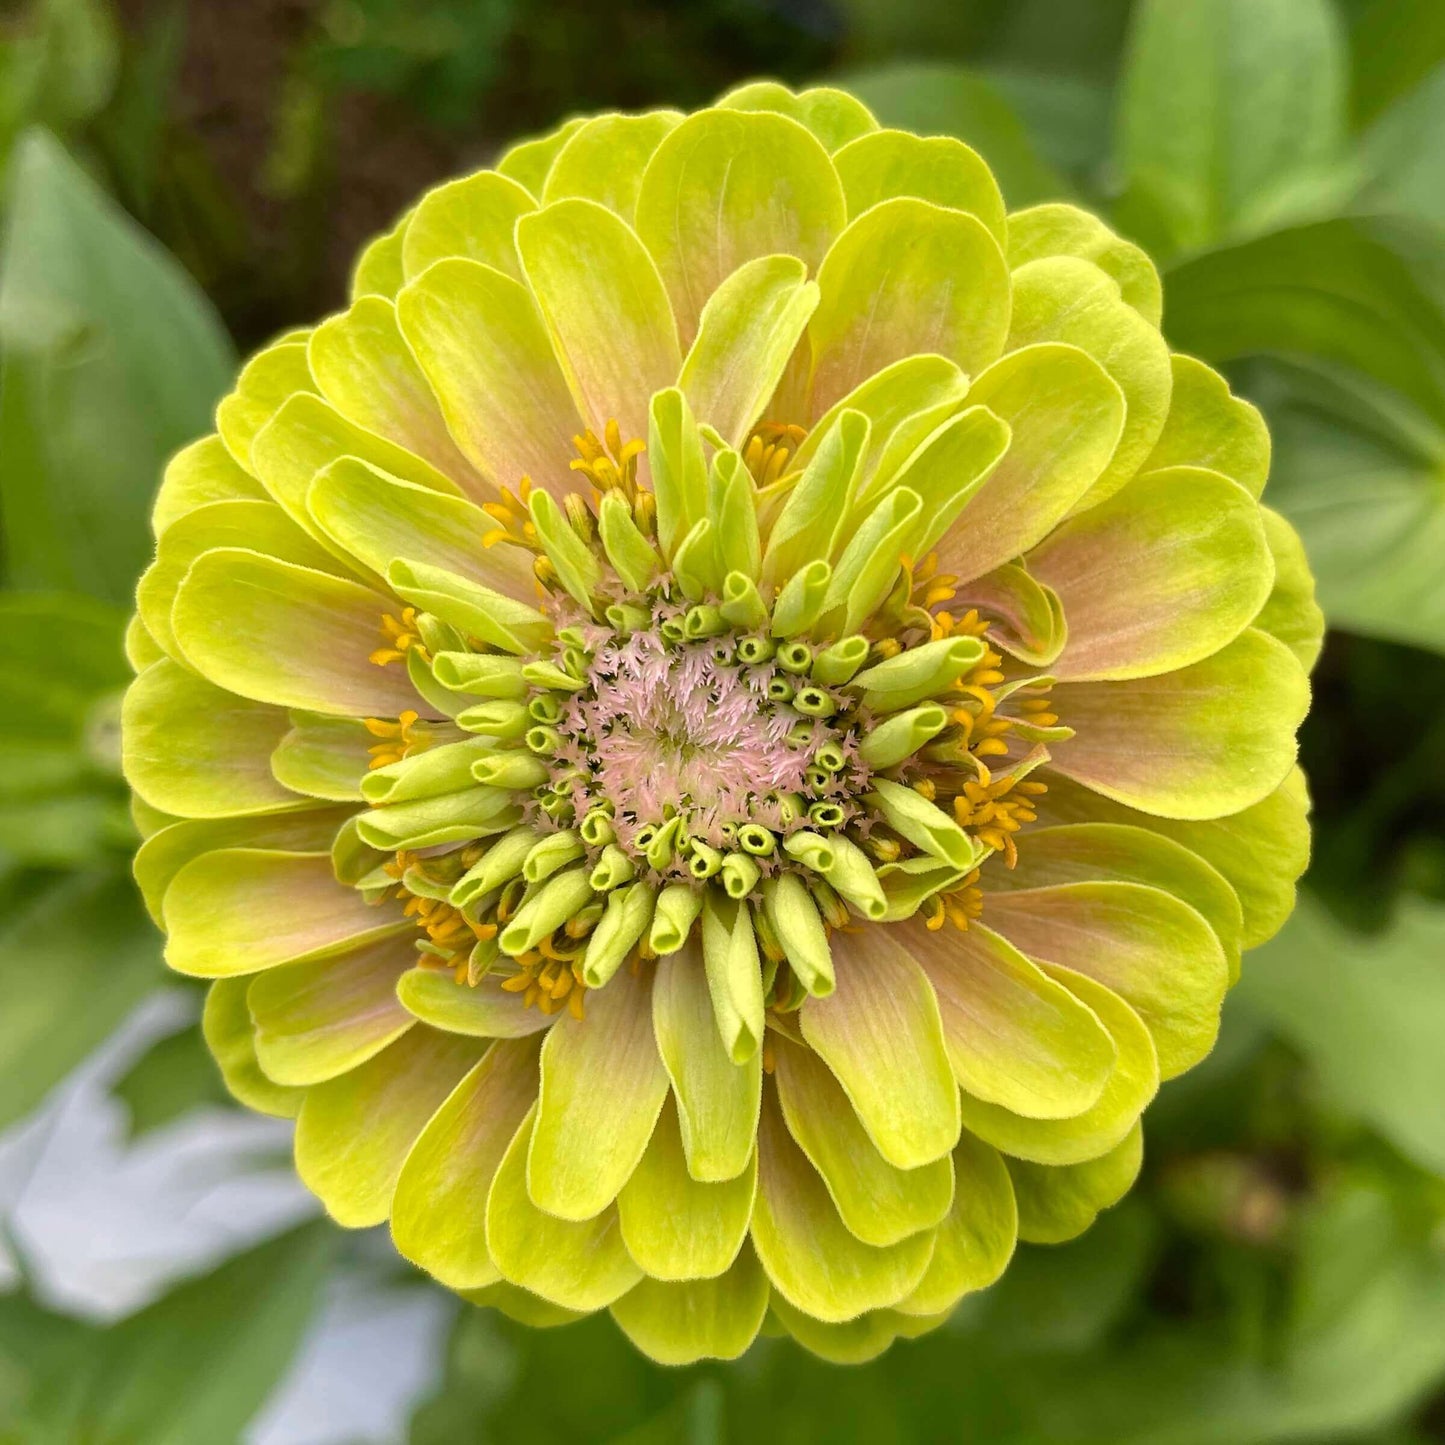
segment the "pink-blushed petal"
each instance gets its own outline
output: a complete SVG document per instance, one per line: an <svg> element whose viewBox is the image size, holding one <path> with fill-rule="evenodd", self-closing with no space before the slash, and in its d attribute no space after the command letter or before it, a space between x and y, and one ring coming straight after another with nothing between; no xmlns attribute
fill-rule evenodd
<svg viewBox="0 0 1445 1445"><path fill-rule="evenodd" d="M163 911L167 933L166 960L177 972L208 978L253 973L278 964L325 957L391 932L411 927L395 908L370 906L359 892L336 881L329 854L271 851L253 848L225 848L203 854L179 869L165 893Z"/></svg>
<svg viewBox="0 0 1445 1445"><path fill-rule="evenodd" d="M1268 597L1275 572L1258 504L1242 487L1218 472L1175 466L1134 479L1109 499L1064 523L1027 556L1029 571L1058 595L1069 626L1069 644L1048 670L1061 680L1101 680L1148 676L1185 666L1216 653L1248 626Z"/></svg>
<svg viewBox="0 0 1445 1445"><path fill-rule="evenodd" d="M974 607L990 622L989 643L1033 667L1049 667L1064 649L1068 635L1068 619L1058 596L1020 565L1006 564L958 588L955 611Z"/></svg>
<svg viewBox="0 0 1445 1445"><path fill-rule="evenodd" d="M834 992L824 998L809 997L798 1014L803 1036L838 1079L881 1155L899 1168L912 1169L945 1156L957 1142L959 1126L957 1087L947 1053L937 999L929 980L890 925L864 926L856 933L835 933L831 939L837 983Z"/></svg>
<svg viewBox="0 0 1445 1445"><path fill-rule="evenodd" d="M1309 706L1309 679L1291 651L1274 638L1251 627L1213 656L1173 672L1125 681L1073 683L1055 687L1053 700L1060 718L1077 734L1058 753L1054 768L1100 793L1145 812L1176 819L1204 819L1232 814L1262 800L1277 788L1295 764L1295 733Z"/></svg>
<svg viewBox="0 0 1445 1445"><path fill-rule="evenodd" d="M395 982L416 956L412 938L393 934L332 958L278 966L255 976L247 998L256 1027L256 1052L263 1071L278 1083L302 1086L322 1082L358 1066L390 1044L416 1022L396 1000Z"/></svg>
<svg viewBox="0 0 1445 1445"><path fill-rule="evenodd" d="M396 1182L407 1155L423 1129L460 1080L477 1062L485 1046L477 1041L439 1033L418 1025L360 1068L310 1089L299 1116L295 1140L295 1163L302 1180L338 1222L353 1229L379 1224L387 1218Z"/></svg>
<svg viewBox="0 0 1445 1445"><path fill-rule="evenodd" d="M970 1094L1031 1117L1064 1117L1081 1112L1097 1100L1116 1061L1116 1048L1106 1029L1085 1005L995 932L977 923L961 934L950 925L934 932L915 919L899 927L910 953L920 963L938 998L950 1060L959 1083Z"/></svg>
<svg viewBox="0 0 1445 1445"><path fill-rule="evenodd" d="M644 965L636 974L622 968L605 986L587 992L584 1019L565 1013L548 1033L541 1055L541 1084L537 1115L527 1158L528 1191L538 1207L560 1219L590 1220L614 1200L644 1153L668 1091L668 1077L653 1037L651 1001L652 972Z"/></svg>
<svg viewBox="0 0 1445 1445"><path fill-rule="evenodd" d="M449 1095L414 1142L398 1174L391 1214L391 1234L398 1251L451 1289L478 1289L502 1278L487 1250L484 1225L487 1199L496 1171L521 1123L535 1101L538 1083L537 1042L517 1039L494 1044Z"/></svg>

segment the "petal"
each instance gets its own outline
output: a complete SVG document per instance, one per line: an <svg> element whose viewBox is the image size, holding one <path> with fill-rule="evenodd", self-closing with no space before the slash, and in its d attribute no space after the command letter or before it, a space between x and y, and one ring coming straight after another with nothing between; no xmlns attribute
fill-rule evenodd
<svg viewBox="0 0 1445 1445"><path fill-rule="evenodd" d="M988 165L976 151L952 136L924 138L904 131L883 129L860 136L839 150L833 159L846 196L850 221L881 201L908 195L942 207L969 213L981 221L1002 248L1009 241L1003 196Z"/></svg>
<svg viewBox="0 0 1445 1445"><path fill-rule="evenodd" d="M559 495L568 490L576 410L535 302L526 287L499 272L470 261L441 261L398 294L398 321L431 383L454 437L475 468L497 487L516 488L524 475Z"/></svg>
<svg viewBox="0 0 1445 1445"><path fill-rule="evenodd" d="M1047 667L1057 659L1068 639L1068 620L1057 594L1037 581L1020 565L1006 564L959 587L955 611L971 607L979 610L990 623L989 643L1034 667Z"/></svg>
<svg viewBox="0 0 1445 1445"><path fill-rule="evenodd" d="M952 1155L955 1186L951 1211L935 1232L934 1249L927 1271L916 1288L897 1308L906 1314L928 1316L952 1309L964 1295L987 1287L1001 1277L1013 1254L1017 1235L1017 1212L1008 1169L996 1149L964 1131Z"/></svg>
<svg viewBox="0 0 1445 1445"><path fill-rule="evenodd" d="M1162 287L1156 269L1146 253L1137 246L1120 238L1093 214L1067 203L1046 203L1014 212L1008 219L1008 254L1010 267L1017 268L1037 259L1068 255L1092 262L1118 285L1122 297L1150 326L1159 327L1162 313Z"/></svg>
<svg viewBox="0 0 1445 1445"><path fill-rule="evenodd" d="M752 1251L747 1249L727 1272L715 1278L671 1283L646 1278L610 1306L613 1318L634 1345L651 1359L664 1365L684 1365L708 1358L731 1360L740 1357L755 1339L767 1312L770 1293L767 1278Z"/></svg>
<svg viewBox="0 0 1445 1445"><path fill-rule="evenodd" d="M1066 522L1028 555L1029 571L1058 595L1069 625L1070 642L1049 671L1060 680L1102 680L1149 676L1182 667L1212 655L1238 635L1262 607L1271 590L1274 568L1258 506L1245 490L1220 473L1177 466L1136 478L1107 500Z"/></svg>
<svg viewBox="0 0 1445 1445"><path fill-rule="evenodd" d="M454 1290L477 1289L501 1278L486 1248L485 1218L488 1195L502 1158L535 1100L537 1087L537 1046L534 1041L522 1040L494 1044L454 1089L414 1141L397 1178L391 1212L391 1238L402 1255Z"/></svg>
<svg viewBox="0 0 1445 1445"><path fill-rule="evenodd" d="M1232 395L1224 378L1201 361L1175 353L1170 357L1172 380L1170 405L1164 428L1140 469L1146 471L1181 465L1204 467L1226 474L1256 497L1262 492L1270 469L1271 445L1268 429L1258 409L1248 402Z"/></svg>
<svg viewBox="0 0 1445 1445"><path fill-rule="evenodd" d="M1172 380L1169 351L1158 330L1122 299L1118 283L1092 263L1071 257L1052 257L1026 263L1013 273L1013 320L1007 340L1010 350L1039 342L1056 341L1077 345L1100 363L1122 390L1127 404L1123 431L1112 460L1084 500L1091 505L1114 493L1137 472L1162 432L1169 406Z"/></svg>
<svg viewBox="0 0 1445 1445"><path fill-rule="evenodd" d="M290 726L285 711L234 696L163 657L140 674L125 694L122 710L122 762L127 781L150 805L180 817L216 817L267 812L296 805L300 800L271 776L269 755Z"/></svg>
<svg viewBox="0 0 1445 1445"><path fill-rule="evenodd" d="M1132 1187L1143 1163L1143 1132L1138 1122L1118 1146L1098 1158L1071 1165L1043 1165L1012 1159L1008 1166L1018 1207L1020 1239L1037 1244L1059 1244L1077 1237L1092 1225L1100 1211L1117 1203Z"/></svg>
<svg viewBox="0 0 1445 1445"><path fill-rule="evenodd" d="M753 1154L761 1088L761 1050L743 1064L735 1064L728 1055L719 1036L699 945L694 937L677 952L657 960L652 992L654 1036L676 1098L681 1135L689 1170L695 1180L715 1182L736 1178L747 1167Z"/></svg>
<svg viewBox="0 0 1445 1445"><path fill-rule="evenodd" d="M989 895L986 905L991 925L1024 952L1088 975L1120 995L1143 1019L1157 1045L1161 1074L1170 1079L1207 1055L1218 1031L1219 1011L1228 982L1228 967L1220 942L1203 918L1189 905L1157 888L1129 882L1091 881Z"/></svg>
<svg viewBox="0 0 1445 1445"><path fill-rule="evenodd" d="M422 197L405 228L401 245L403 281L412 282L436 261L461 257L480 263L520 280L520 269L513 237L517 217L535 208L536 203L526 187L503 174L484 170L435 187Z"/></svg>
<svg viewBox="0 0 1445 1445"><path fill-rule="evenodd" d="M298 1118L295 1140L295 1164L300 1177L338 1223L354 1229L379 1224L387 1218L396 1182L407 1155L425 1126L459 1081L477 1063L484 1045L415 1026L381 1053L347 1074L310 1088Z"/></svg>
<svg viewBox="0 0 1445 1445"><path fill-rule="evenodd" d="M278 964L331 956L384 934L411 927L395 910L372 907L358 891L335 881L329 854L292 853L251 848L228 848L205 853L179 869L166 892L163 907L167 935L166 960L176 971L196 977L219 977L256 972Z"/></svg>
<svg viewBox="0 0 1445 1445"><path fill-rule="evenodd" d="M644 967L636 973L622 968L604 987L588 990L583 1020L565 1012L547 1035L541 1054L541 1084L536 1120L527 1157L527 1185L532 1200L546 1212L567 1220L590 1220L614 1200L643 1155L667 1094L668 1080L651 1027L651 976Z"/></svg>
<svg viewBox="0 0 1445 1445"><path fill-rule="evenodd" d="M1322 649L1325 626L1324 614L1315 599L1315 582L1303 543L1292 525L1278 513L1264 506L1260 511L1266 537L1274 564L1274 586L1264 606L1254 619L1254 625L1287 645L1307 672L1313 670Z"/></svg>
<svg viewBox="0 0 1445 1445"><path fill-rule="evenodd" d="M662 275L684 343L692 343L704 305L722 282L745 263L763 255L795 255L814 272L844 223L845 207L841 186L822 146L799 122L774 113L707 110L689 116L662 141L643 175L634 224Z"/></svg>
<svg viewBox="0 0 1445 1445"><path fill-rule="evenodd" d="M1009 327L1010 297L1007 268L997 242L977 218L906 196L881 203L851 223L829 250L817 275L821 298L810 327L812 354L812 413L818 415L869 376L901 358L918 353L938 353L957 363L966 372L979 372L1000 356Z"/></svg>
<svg viewBox="0 0 1445 1445"><path fill-rule="evenodd" d="M1132 882L1159 888L1189 905L1208 921L1223 947L1230 966L1231 984L1237 976L1243 915L1237 894L1220 872L1187 847L1148 828L1116 823L1088 823L1029 829L1014 869L989 867L987 891L1034 889L1063 883L1104 880Z"/></svg>
<svg viewBox="0 0 1445 1445"><path fill-rule="evenodd" d="M1163 675L1117 682L1085 682L1058 686L1053 694L1058 713L1077 733L1059 752L1054 768L1097 791L1140 810L1166 817L1200 819L1230 814L1256 803L1276 789L1293 766L1296 753L1295 733L1309 706L1308 677L1287 647L1263 632L1249 628L1223 650L1188 667Z"/></svg>
<svg viewBox="0 0 1445 1445"><path fill-rule="evenodd" d="M786 1300L775 1295L770 1304L776 1319L803 1348L833 1365L862 1365L878 1358L895 1342L905 1318L889 1309L872 1310L840 1323L824 1322L792 1307Z"/></svg>
<svg viewBox="0 0 1445 1445"><path fill-rule="evenodd" d="M373 760L368 750L378 741L360 719L319 717L297 712L288 714L292 725L277 744L270 755L270 767L277 781L294 793L335 801L362 801L361 783Z"/></svg>
<svg viewBox="0 0 1445 1445"><path fill-rule="evenodd" d="M1253 948L1274 935L1294 909L1295 883L1308 864L1310 844L1308 797L1302 774L1296 768L1280 787L1258 803L1231 816L1190 822L1158 819L1127 808L1059 775L1046 773L1049 792L1037 801L1042 822L1100 821L1131 824L1158 832L1196 853L1220 873L1237 894L1243 915L1242 948Z"/></svg>
<svg viewBox="0 0 1445 1445"><path fill-rule="evenodd" d="M416 453L472 495L484 490L484 485L452 440L435 394L399 326L395 303L370 295L355 302L349 310L322 323L310 336L307 359L323 396L347 419Z"/></svg>
<svg viewBox="0 0 1445 1445"><path fill-rule="evenodd" d="M256 1026L256 1052L263 1071L277 1082L299 1086L317 1083L356 1068L402 1035L415 1022L396 1000L396 980L416 957L411 937L388 936L339 956L311 962L282 965L254 977L247 998Z"/></svg>
<svg viewBox="0 0 1445 1445"><path fill-rule="evenodd" d="M803 1036L838 1079L883 1158L902 1169L912 1169L947 1155L958 1139L959 1120L956 1082L949 1062L937 1000L925 974L889 926L864 926L856 933L835 933L832 939L837 985L826 998L809 997L798 1014Z"/></svg>
<svg viewBox="0 0 1445 1445"><path fill-rule="evenodd" d="M494 519L464 497L446 495L396 479L355 458L341 458L316 477L307 494L307 510L327 536L383 577L392 562L399 559L428 564L484 582L514 597L535 600L536 593L531 555L511 546L485 547L482 539L498 530Z"/></svg>
<svg viewBox="0 0 1445 1445"><path fill-rule="evenodd" d="M202 1017L202 1034L228 1091L245 1107L264 1114L292 1119L300 1112L306 1091L276 1084L261 1071L256 1055L254 1026L247 1003L248 978L218 979L208 989Z"/></svg>
<svg viewBox="0 0 1445 1445"><path fill-rule="evenodd" d="M507 1318L530 1329L549 1329L573 1323L586 1317L586 1311L566 1309L504 1280L499 1280L480 1289L463 1292L463 1298L478 1306L496 1309Z"/></svg>
<svg viewBox="0 0 1445 1445"><path fill-rule="evenodd" d="M535 1112L524 1119L508 1148L491 1187L486 1208L486 1240L489 1253L505 1279L567 1309L590 1311L606 1307L635 1285L643 1276L623 1245L615 1206L583 1222L570 1222L543 1212L532 1202L527 1185L527 1156Z"/></svg>
<svg viewBox="0 0 1445 1445"><path fill-rule="evenodd" d="M566 199L520 219L516 239L526 275L578 411L597 436L603 436L609 421L617 422L624 440L647 437L649 397L675 381L681 361L676 328L661 276L638 236L618 216L592 201Z"/></svg>
<svg viewBox="0 0 1445 1445"><path fill-rule="evenodd" d="M809 129L831 154L857 137L877 128L877 122L864 104L846 91L830 87L811 87L795 93L779 82L756 81L743 84L726 93L717 103L718 107L743 111L769 111L790 117Z"/></svg>
<svg viewBox="0 0 1445 1445"><path fill-rule="evenodd" d="M729 445L740 449L754 425L763 415L818 301L817 287L806 280L805 263L791 256L765 256L746 263L720 284L705 304L695 340L685 359L678 381L696 417L713 426Z"/></svg>
<svg viewBox="0 0 1445 1445"><path fill-rule="evenodd" d="M354 264L348 293L352 301L370 294L392 299L403 283L402 250L404 235L413 213L407 212L390 230L376 237L364 247Z"/></svg>
<svg viewBox="0 0 1445 1445"><path fill-rule="evenodd" d="M495 170L525 187L534 197L541 198L547 176L556 157L572 134L587 122L584 117L571 117L551 132L518 143L509 148L498 160Z"/></svg>
<svg viewBox="0 0 1445 1445"><path fill-rule="evenodd" d="M673 110L657 110L638 114L604 114L586 121L569 136L548 171L541 198L546 203L568 198L589 199L609 208L631 226L645 168L665 136L680 122L683 113Z"/></svg>
<svg viewBox="0 0 1445 1445"><path fill-rule="evenodd" d="M1119 1050L1118 1064L1101 1098L1084 1113L1069 1119L1031 1120L966 1095L963 1099L964 1127L1006 1155L1052 1166L1074 1164L1099 1157L1116 1147L1136 1124L1138 1117L1158 1090L1159 1070L1151 1035L1137 1013L1116 994L1094 980L1051 964L1046 969L1080 996L1110 1029Z"/></svg>
<svg viewBox="0 0 1445 1445"><path fill-rule="evenodd" d="M398 1000L409 1013L437 1030L486 1038L522 1038L551 1027L553 1018L525 1005L520 994L502 989L500 976L488 975L475 985L457 981L449 970L432 967L415 967L400 977L397 986Z"/></svg>
<svg viewBox="0 0 1445 1445"><path fill-rule="evenodd" d="M313 392L318 390L308 367L306 341L293 339L274 344L256 353L242 369L234 389L218 404L216 416L217 430L234 460L245 470L251 471L251 448L256 435L287 399L300 392Z"/></svg>
<svg viewBox="0 0 1445 1445"><path fill-rule="evenodd" d="M195 669L222 688L255 700L332 715L395 717L419 702L403 668L376 666L368 658L382 641L381 618L397 606L385 596L353 582L241 549L213 549L196 560L178 592L171 616L177 640Z"/></svg>
<svg viewBox="0 0 1445 1445"><path fill-rule="evenodd" d="M923 1231L884 1249L863 1244L844 1225L821 1180L786 1130L775 1096L770 1090L761 1111L758 1140L759 1188L751 1234L759 1259L777 1291L800 1311L826 1322L842 1323L870 1309L886 1307L910 1294L924 1275L933 1246L932 1233Z"/></svg>
<svg viewBox="0 0 1445 1445"><path fill-rule="evenodd" d="M938 1224L948 1213L953 1197L953 1173L947 1157L914 1169L902 1170L886 1162L870 1140L836 1078L815 1054L780 1034L770 1035L778 1097L789 1131L822 1178L845 1226L866 1245L889 1246Z"/></svg>
<svg viewBox="0 0 1445 1445"><path fill-rule="evenodd" d="M1010 561L1042 540L1099 478L1116 448L1124 418L1123 394L1098 364L1080 349L1051 343L1011 352L980 375L968 392L969 404L984 405L1011 428L1010 449L939 544L940 567L966 583Z"/></svg>
<svg viewBox="0 0 1445 1445"><path fill-rule="evenodd" d="M164 893L177 872L189 862L207 852L225 848L242 847L299 852L322 852L329 848L349 809L318 807L261 815L176 822L160 828L147 837L134 857L133 872L151 917L161 925Z"/></svg>
<svg viewBox="0 0 1445 1445"><path fill-rule="evenodd" d="M200 506L219 501L265 498L265 490L250 473L237 464L218 435L210 435L182 448L168 462L152 508L151 527L158 538L178 519Z"/></svg>
<svg viewBox="0 0 1445 1445"><path fill-rule="evenodd" d="M1117 1051L1111 1036L1089 1008L991 929L973 924L964 934L948 927L934 932L916 922L903 926L907 949L923 968L937 995L949 1055L957 1081L969 1094L1032 1118L1059 1118L1078 1114L1098 1100L1116 1064Z"/></svg>
<svg viewBox="0 0 1445 1445"><path fill-rule="evenodd" d="M623 1239L631 1256L652 1279L673 1281L712 1278L726 1272L736 1259L747 1233L756 1190L755 1159L733 1180L700 1183L689 1174L675 1105L665 1105L644 1155L618 1196L618 1211Z"/></svg>

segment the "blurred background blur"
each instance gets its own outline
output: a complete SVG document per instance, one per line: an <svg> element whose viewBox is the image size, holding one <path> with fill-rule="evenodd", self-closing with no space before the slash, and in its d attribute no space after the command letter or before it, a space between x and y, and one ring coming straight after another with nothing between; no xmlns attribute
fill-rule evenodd
<svg viewBox="0 0 1445 1445"><path fill-rule="evenodd" d="M1437 0L592 0L33 0L0 5L0 1275L0 1441L98 1445L447 1445L451 1442L988 1442L992 1445L1243 1445L1282 1441L1445 1442L1445 5ZM860 1370L835 1370L768 1339L735 1366L663 1371L643 1363L606 1319L535 1334L463 1305L406 1269L380 1238L332 1229L290 1175L288 1125L247 1115L227 1101L197 1033L199 992L167 974L128 873L135 836L116 762L122 627L150 544L148 504L166 454L206 428L239 352L343 303L351 255L432 180L489 162L504 143L581 110L699 104L757 75L848 84L888 123L965 138L991 161L1012 207L1063 197L1095 207L1161 263L1170 344L1221 366L1269 415L1276 457L1267 500L1290 516L1309 548L1330 630L1302 743L1316 809L1315 855L1294 921L1246 962L1216 1053L1153 1106L1141 1185L1074 1245L1024 1249L1002 1284L966 1302L951 1325Z"/></svg>

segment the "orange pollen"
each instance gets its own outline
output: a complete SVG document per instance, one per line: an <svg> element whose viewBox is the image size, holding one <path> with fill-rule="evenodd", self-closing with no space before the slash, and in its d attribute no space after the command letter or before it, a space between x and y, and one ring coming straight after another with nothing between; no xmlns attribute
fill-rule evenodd
<svg viewBox="0 0 1445 1445"><path fill-rule="evenodd" d="M369 661L379 666L404 661L408 652L414 650L425 663L430 661L430 655L423 646L417 628L417 615L415 607L405 607L399 619L389 614L383 614L380 629L385 640L384 645L369 654Z"/></svg>

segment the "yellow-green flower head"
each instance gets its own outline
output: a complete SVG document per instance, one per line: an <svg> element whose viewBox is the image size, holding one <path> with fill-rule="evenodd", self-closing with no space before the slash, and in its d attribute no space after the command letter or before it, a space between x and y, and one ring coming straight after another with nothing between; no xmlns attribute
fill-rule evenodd
<svg viewBox="0 0 1445 1445"><path fill-rule="evenodd" d="M135 865L178 972L212 980L204 1031L236 1096L258 1109L295 1116L298 1172L343 1225L389 1224L398 1250L452 1289L540 1325L607 1308L639 1347L664 1362L739 1355L765 1326L835 1360L860 1360L933 1325L1004 1270L1017 1242L1072 1238L1127 1190L1141 1166L1140 1115L1160 1085L1207 1054L1241 953L1281 925L1307 854L1306 799L1294 752L1321 626L1298 540L1259 500L1270 449L1258 412L1160 336L1161 286L1148 258L1079 209L1052 204L1009 215L986 163L959 141L887 131L846 94L754 85L703 111L579 119L426 196L360 259L350 308L255 355L217 411L217 432L174 458L156 503L157 558L140 583L124 758L149 835Z"/></svg>

